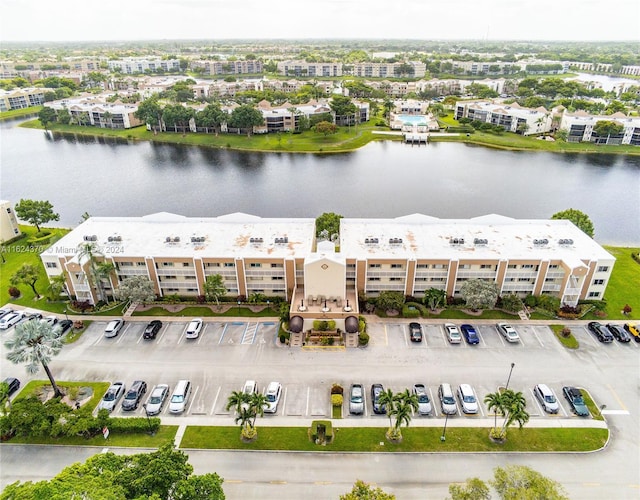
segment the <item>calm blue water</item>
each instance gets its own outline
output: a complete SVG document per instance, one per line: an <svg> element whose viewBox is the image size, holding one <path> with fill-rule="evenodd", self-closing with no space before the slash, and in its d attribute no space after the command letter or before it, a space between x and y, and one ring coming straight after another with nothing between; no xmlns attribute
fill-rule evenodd
<svg viewBox="0 0 640 500"><path fill-rule="evenodd" d="M239 211L266 217L315 217L324 212L335 212L348 217L395 217L418 212L442 218L465 218L494 213L519 218L548 218L557 211L572 207L586 212L594 222L597 240L602 243L640 245L640 156L561 154L501 151L452 143L432 143L427 146L412 146L396 142L375 142L353 153L328 155L236 152L217 149L75 137L48 137L43 131L24 129L7 122L0 124L0 196L13 202L26 198L49 200L60 215L60 225L75 226L85 211L96 216L136 216L165 211L191 216L215 216Z"/></svg>

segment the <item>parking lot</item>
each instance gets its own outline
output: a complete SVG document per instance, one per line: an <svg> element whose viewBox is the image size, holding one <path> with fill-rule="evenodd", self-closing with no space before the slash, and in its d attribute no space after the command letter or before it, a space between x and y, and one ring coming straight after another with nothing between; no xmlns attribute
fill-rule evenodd
<svg viewBox="0 0 640 500"><path fill-rule="evenodd" d="M127 321L116 338L106 338L103 334L107 321L94 321L76 343L67 345L50 366L57 380L93 380L122 381L129 387L134 380L145 380L149 388L143 402L157 383L168 383L172 389L179 379L190 379L193 389L185 412L180 415L168 414L168 404L162 408L161 416L178 421L183 416L196 416L226 419L233 425L234 413L225 408L231 391L239 391L246 379L257 380L261 392L271 380L282 383L283 389L277 412L264 419L325 418L331 417L330 388L334 382L343 386L345 402L343 409L344 418L372 422L377 419L387 422L387 416L373 414L370 393L371 384L379 383L397 393L418 383L425 384L432 404L432 413L428 416L414 415L414 422L443 419L437 395L438 385L447 381L456 390L460 384L470 383L480 404L478 414L464 415L458 406L457 419L474 419L492 417L483 403L485 396L506 384L511 363L515 363L509 388L523 393L532 419L578 419L562 395L562 386L571 385L586 389L596 401L613 399L622 413L628 409L616 392L615 379L602 388L597 378L586 373L594 370L594 359L637 366L640 345L634 342L602 344L582 325L573 325L572 331L580 343L580 349L573 352L562 347L548 326L535 324L515 324L521 341L509 344L497 331L494 324L474 324L480 341L477 345L449 344L442 324L422 323L423 342L410 342L408 322L373 323L369 325L370 345L362 349L332 350L290 348L280 343L276 336L278 325L272 321L205 321L198 339L185 339L184 333L188 320L164 323L154 339L143 339L146 321ZM532 393L536 383L545 383L552 389L559 403L559 413L552 415L545 413ZM348 394L351 383L362 383L366 391L364 415L352 416L348 413ZM26 383L24 368L2 363L2 376L16 376ZM123 412L119 404L113 415L145 415L142 406L132 412Z"/></svg>

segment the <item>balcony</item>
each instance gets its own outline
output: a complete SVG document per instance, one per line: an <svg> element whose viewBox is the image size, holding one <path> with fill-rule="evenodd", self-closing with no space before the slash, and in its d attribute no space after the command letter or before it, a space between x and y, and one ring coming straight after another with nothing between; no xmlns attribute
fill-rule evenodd
<svg viewBox="0 0 640 500"><path fill-rule="evenodd" d="M178 275L182 276L189 275L195 277L195 270L193 267L185 268L177 268L169 267L171 268L156 269L157 276L167 276Z"/></svg>
<svg viewBox="0 0 640 500"><path fill-rule="evenodd" d="M461 278L474 279L474 278L481 279L492 279L496 277L496 270L459 270L457 274L457 278Z"/></svg>

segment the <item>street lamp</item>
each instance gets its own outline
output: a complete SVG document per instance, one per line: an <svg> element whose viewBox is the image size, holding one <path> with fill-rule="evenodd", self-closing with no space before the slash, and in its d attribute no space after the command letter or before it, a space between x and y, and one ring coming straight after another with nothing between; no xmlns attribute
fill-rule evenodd
<svg viewBox="0 0 640 500"><path fill-rule="evenodd" d="M149 435L153 436L154 434L150 420L150 417L147 410L147 404L145 403L143 403L143 409L144 409L148 424L149 428Z"/></svg>
<svg viewBox="0 0 640 500"><path fill-rule="evenodd" d="M505 392L508 388L509 384L515 363L513 362L512 362L507 382L505 388Z"/></svg>
<svg viewBox="0 0 640 500"><path fill-rule="evenodd" d="M238 298L237 304L238 308L238 316L240 316L240 308L241 302Z"/></svg>
<svg viewBox="0 0 640 500"><path fill-rule="evenodd" d="M265 301L267 302L267 308L269 312L270 310L270 302L269 300Z"/></svg>
<svg viewBox="0 0 640 500"><path fill-rule="evenodd" d="M67 321L68 319L67 308L65 308L64 311L65 317Z"/></svg>
<svg viewBox="0 0 640 500"><path fill-rule="evenodd" d="M443 429L442 436L441 434L440 441L445 443L446 439L445 435L447 426L448 418L449 414L447 412L445 415L445 423Z"/></svg>

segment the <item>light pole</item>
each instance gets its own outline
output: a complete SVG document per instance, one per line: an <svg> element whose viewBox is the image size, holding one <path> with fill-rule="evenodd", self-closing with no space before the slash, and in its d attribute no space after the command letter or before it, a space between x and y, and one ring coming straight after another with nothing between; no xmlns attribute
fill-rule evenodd
<svg viewBox="0 0 640 500"><path fill-rule="evenodd" d="M237 304L238 308L238 316L240 316L240 306L241 302L238 298Z"/></svg>
<svg viewBox="0 0 640 500"><path fill-rule="evenodd" d="M509 374L507 382L505 388L505 392L508 388L509 384L515 363L513 362L512 361Z"/></svg>
<svg viewBox="0 0 640 500"><path fill-rule="evenodd" d="M445 443L446 439L445 435L447 426L448 418L449 414L447 412L445 415L445 423L443 429L442 436L441 434L440 441Z"/></svg>
<svg viewBox="0 0 640 500"><path fill-rule="evenodd" d="M147 409L147 404L145 403L143 403L143 409L144 409L148 424L149 428L149 435L153 436L154 434Z"/></svg>
<svg viewBox="0 0 640 500"><path fill-rule="evenodd" d="M270 302L269 300L265 301L267 302L267 308L269 312L270 310Z"/></svg>
<svg viewBox="0 0 640 500"><path fill-rule="evenodd" d="M67 321L68 319L67 308L65 308L64 311L65 317Z"/></svg>

